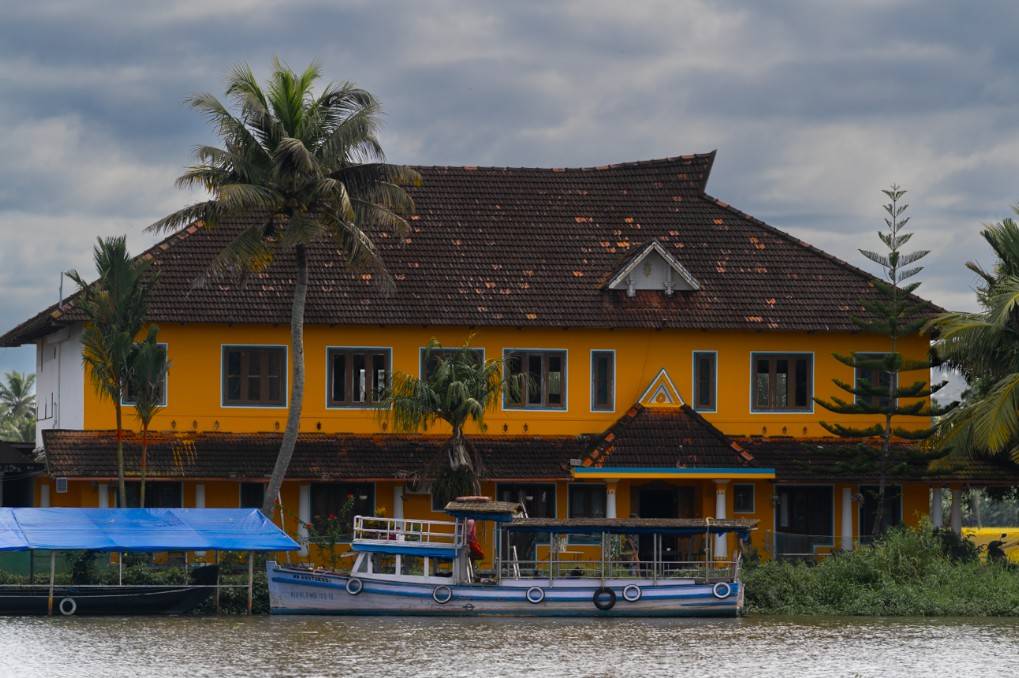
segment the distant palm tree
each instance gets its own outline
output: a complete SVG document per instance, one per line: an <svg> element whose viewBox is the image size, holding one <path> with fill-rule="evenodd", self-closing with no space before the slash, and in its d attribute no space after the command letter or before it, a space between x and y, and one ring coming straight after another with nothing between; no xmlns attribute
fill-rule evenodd
<svg viewBox="0 0 1019 678"><path fill-rule="evenodd" d="M468 422L474 422L482 431L486 430L485 414L495 408L504 392L518 393L523 387L520 379L503 379L501 360L482 361L468 343L456 349L445 349L433 338L425 349L424 360L425 370L421 378L398 372L394 375L392 385L383 398L379 412L380 419L392 419L395 430L403 432L425 431L441 421L451 428L451 436L444 444L428 472L432 485L432 493L444 502L461 495L480 493L481 461L474 447L465 436L464 429Z"/></svg>
<svg viewBox="0 0 1019 678"><path fill-rule="evenodd" d="M336 259L355 270L376 272L375 279L388 280L383 264L366 228L385 227L402 233L407 227L404 217L413 211L413 202L401 186L419 181L417 174L407 168L386 164L377 136L379 105L371 94L348 83L326 86L316 97L311 90L320 73L314 64L298 75L277 60L264 90L247 65L234 69L225 92L239 111L235 114L210 93L190 98L191 105L208 116L222 139L223 147L202 146L195 151L199 164L188 169L176 182L180 188L202 187L213 195L211 199L185 207L153 224L149 230L170 232L199 220L212 229L225 219L242 216L256 219L218 254L213 273L264 272L281 254L294 259L296 269L291 318L292 379L287 424L262 509L270 517L298 438L305 380L303 331L308 280L308 247L323 240L333 245Z"/></svg>
<svg viewBox="0 0 1019 678"><path fill-rule="evenodd" d="M946 365L961 372L969 384L962 405L940 420L936 441L944 448L960 451L976 450L991 454L1008 453L1019 462L1019 227L1013 219L1007 217L1002 222L985 227L981 234L995 252L998 259L990 272L971 262L966 266L983 279L976 293L981 311L973 313L955 312L943 314L930 323L939 336L934 348Z"/></svg>
<svg viewBox="0 0 1019 678"><path fill-rule="evenodd" d="M150 425L154 417L163 408L163 398L167 373L169 367L165 348L158 343L158 327L151 326L145 339L136 345L129 361L131 394L136 415L142 427L140 467L140 480L139 507L145 508L147 467L148 435Z"/></svg>
<svg viewBox="0 0 1019 678"><path fill-rule="evenodd" d="M116 439L116 455L118 471L118 506L125 507L127 501L124 466L122 400L129 383L131 358L135 347L135 341L143 326L147 310L147 300L152 278L146 280L147 262L141 259L133 260L127 250L125 236L99 239L94 249L94 261L99 277L90 285L74 270L67 274L79 287L79 295L74 302L84 313L86 320L82 338L83 350L83 363L88 371L93 385L100 398L112 400L115 411Z"/></svg>
<svg viewBox="0 0 1019 678"><path fill-rule="evenodd" d="M26 374L15 371L6 372L5 382L0 383L0 439L4 439L29 443L35 439L36 399L34 388L36 378L34 374Z"/></svg>

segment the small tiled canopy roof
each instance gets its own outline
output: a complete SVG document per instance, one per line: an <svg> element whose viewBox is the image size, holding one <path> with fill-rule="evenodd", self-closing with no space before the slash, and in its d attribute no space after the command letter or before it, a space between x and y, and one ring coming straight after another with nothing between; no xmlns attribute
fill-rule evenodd
<svg viewBox="0 0 1019 678"><path fill-rule="evenodd" d="M34 457L32 453L33 443L23 443L0 441L0 473L22 473L42 469L42 465Z"/></svg>
<svg viewBox="0 0 1019 678"><path fill-rule="evenodd" d="M693 468L741 468L758 466L752 455L730 440L718 429L687 405L672 407L645 407L637 403L611 427L595 441L592 447L584 457L582 464L586 467Z"/></svg>
<svg viewBox="0 0 1019 678"><path fill-rule="evenodd" d="M850 317L865 314L860 301L874 294L873 277L704 193L714 157L711 153L592 168L571 169L419 167L421 186L410 189L417 208L406 238L369 228L395 284L395 292L386 296L372 275L350 273L326 241L310 249L310 279L306 315L308 324L432 325L538 327L702 328L798 331L858 331ZM269 270L246 281L219 280L196 287L217 254L243 227L263 220L256 214L247 219L226 220L213 230L195 223L144 253L160 276L150 303L150 319L155 322L289 324L294 274L293 257L283 253ZM629 298L624 290L606 290L605 285L635 252L656 240L698 283L701 289L668 295L646 289ZM83 319L72 298L61 307L53 306L0 337L0 347L25 344L63 324Z"/></svg>
<svg viewBox="0 0 1019 678"><path fill-rule="evenodd" d="M446 440L439 436L407 435L369 435L301 433L288 473L288 478L310 480L378 480L407 478L424 472ZM149 434L147 474L152 479L225 478L244 480L265 480L271 473L283 434L274 433L161 432ZM542 478L567 478L569 459L580 457L589 442L584 437L471 436L483 463L485 476L492 479ZM86 431L44 430L47 469L51 476L75 478L114 478L117 474L115 459L116 436L114 431ZM128 431L125 435L126 474L134 479L140 475L140 435Z"/></svg>

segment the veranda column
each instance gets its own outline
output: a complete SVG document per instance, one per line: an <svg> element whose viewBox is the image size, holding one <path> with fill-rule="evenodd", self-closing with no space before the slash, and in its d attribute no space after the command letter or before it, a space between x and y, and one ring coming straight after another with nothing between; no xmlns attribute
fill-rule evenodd
<svg viewBox="0 0 1019 678"><path fill-rule="evenodd" d="M611 519L615 519L617 516L617 481L609 481L606 485L606 518Z"/></svg>
<svg viewBox="0 0 1019 678"><path fill-rule="evenodd" d="M99 483L97 488L98 492L98 508L110 508L109 495L109 483Z"/></svg>
<svg viewBox="0 0 1019 678"><path fill-rule="evenodd" d="M307 546L308 532L306 526L311 520L311 493L309 484L302 484L299 488L298 521L298 540L301 544L300 555L308 555L308 550Z"/></svg>
<svg viewBox="0 0 1019 678"><path fill-rule="evenodd" d="M393 486L393 518L398 519L402 519L404 516L404 484L397 484Z"/></svg>
<svg viewBox="0 0 1019 678"><path fill-rule="evenodd" d="M844 551L850 551L853 547L853 522L852 499L852 488L843 486L841 498L841 549Z"/></svg>
<svg viewBox="0 0 1019 678"><path fill-rule="evenodd" d="M195 508L205 508L206 506L205 483L197 483L195 486Z"/></svg>
<svg viewBox="0 0 1019 678"><path fill-rule="evenodd" d="M952 531L957 535L961 535L962 520L961 511L961 500L962 490L958 488L952 488L952 501L950 518Z"/></svg>
<svg viewBox="0 0 1019 678"><path fill-rule="evenodd" d="M726 487L729 480L715 480L716 488L716 503L715 518L721 520L726 519ZM728 558L727 543L727 534L716 535L714 547L715 555L716 560Z"/></svg>
<svg viewBox="0 0 1019 678"><path fill-rule="evenodd" d="M935 487L932 489L931 510L931 516L932 526L937 529L943 528L943 491L941 487Z"/></svg>
<svg viewBox="0 0 1019 678"><path fill-rule="evenodd" d="M50 507L50 487L48 483L44 483L40 485L40 507L47 508L45 507Z"/></svg>

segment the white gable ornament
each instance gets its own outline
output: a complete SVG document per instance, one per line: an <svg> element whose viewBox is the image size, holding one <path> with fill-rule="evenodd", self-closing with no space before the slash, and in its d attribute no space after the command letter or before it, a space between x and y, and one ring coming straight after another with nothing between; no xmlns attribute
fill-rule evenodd
<svg viewBox="0 0 1019 678"><path fill-rule="evenodd" d="M614 275L607 285L608 289L617 290L625 289L628 297L634 297L637 290L650 290L663 291L670 297L676 290L685 291L695 291L701 288L699 283L681 263L663 247L659 241L655 240L647 244L632 257L627 264Z"/></svg>

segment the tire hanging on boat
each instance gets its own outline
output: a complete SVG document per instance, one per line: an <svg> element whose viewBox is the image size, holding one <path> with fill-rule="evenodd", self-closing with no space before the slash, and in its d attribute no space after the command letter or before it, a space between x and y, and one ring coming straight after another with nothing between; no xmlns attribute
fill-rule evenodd
<svg viewBox="0 0 1019 678"><path fill-rule="evenodd" d="M616 602L617 597L615 592L609 587L603 586L595 590L592 599L595 607L602 611L607 611L613 608Z"/></svg>
<svg viewBox="0 0 1019 678"><path fill-rule="evenodd" d="M453 595L451 588L446 585L439 585L434 588L432 592L432 597L435 602L441 605L448 603L452 599Z"/></svg>
<svg viewBox="0 0 1019 678"><path fill-rule="evenodd" d="M533 604L540 604L545 598L545 593L542 588L535 586L529 588L526 593L525 596L528 601Z"/></svg>
<svg viewBox="0 0 1019 678"><path fill-rule="evenodd" d="M731 585L725 582L718 582L712 587L712 592L715 597L719 599L725 599L731 594L732 590Z"/></svg>
<svg viewBox="0 0 1019 678"><path fill-rule="evenodd" d="M363 583L360 579L356 578L349 578L345 586L347 593L351 595L357 595L362 592L363 588Z"/></svg>
<svg viewBox="0 0 1019 678"><path fill-rule="evenodd" d="M66 597L59 602L58 608L61 614L65 616L73 616L77 611L77 604L74 598ZM69 603L69 606L64 606Z"/></svg>
<svg viewBox="0 0 1019 678"><path fill-rule="evenodd" d="M622 596L625 601L633 603L639 601L642 596L642 591L640 587L634 584L629 584L622 589Z"/></svg>

